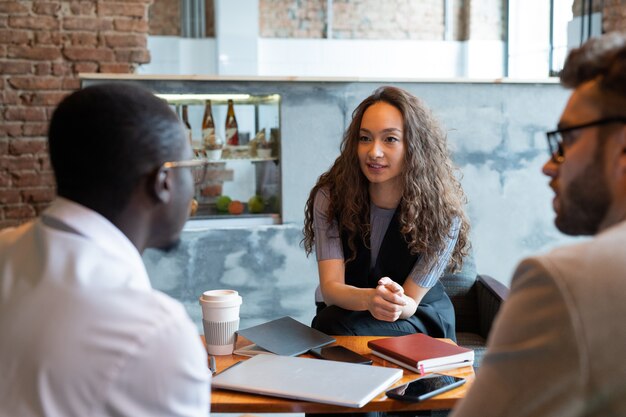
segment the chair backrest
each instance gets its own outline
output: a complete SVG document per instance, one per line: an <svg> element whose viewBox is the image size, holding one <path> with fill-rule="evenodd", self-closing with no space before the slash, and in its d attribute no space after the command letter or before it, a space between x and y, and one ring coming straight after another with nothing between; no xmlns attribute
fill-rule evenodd
<svg viewBox="0 0 626 417"><path fill-rule="evenodd" d="M479 319L479 310L475 285L477 274L473 255L470 253L464 260L462 269L454 273L446 270L440 280L445 288L446 293L450 298L455 310L456 328L456 332L465 332L478 333L480 328Z"/></svg>

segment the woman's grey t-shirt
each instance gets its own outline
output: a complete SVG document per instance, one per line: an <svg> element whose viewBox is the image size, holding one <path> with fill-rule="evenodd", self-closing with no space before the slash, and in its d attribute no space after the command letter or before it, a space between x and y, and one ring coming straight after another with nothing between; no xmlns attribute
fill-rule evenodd
<svg viewBox="0 0 626 417"><path fill-rule="evenodd" d="M337 220L333 218L329 225L327 214L329 203L328 190L323 188L318 191L315 197L313 222L315 237L315 248L318 261L333 259L344 259L342 243L338 228ZM460 219L455 218L446 244L436 257L427 261L423 256L416 262L408 277L421 287L428 288L434 286L448 264L457 241L460 227ZM396 209L384 209L371 204L370 210L371 232L370 242L371 258L371 267L374 266L385 234Z"/></svg>

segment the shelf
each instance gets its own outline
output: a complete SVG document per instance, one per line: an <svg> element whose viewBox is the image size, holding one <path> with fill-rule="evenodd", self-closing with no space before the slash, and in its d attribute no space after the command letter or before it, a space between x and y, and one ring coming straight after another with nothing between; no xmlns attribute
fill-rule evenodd
<svg viewBox="0 0 626 417"><path fill-rule="evenodd" d="M183 230L185 232L191 232L209 229L260 226L281 224L281 219L279 214L263 214L257 215L243 214L241 215L218 215L199 218L191 217L186 223Z"/></svg>
<svg viewBox="0 0 626 417"><path fill-rule="evenodd" d="M177 105L181 105L185 104L190 105L205 105L206 100L211 100L211 105L227 105L229 99L233 100L234 104L241 105L277 104L280 103L280 97L278 94L260 95L236 94L196 94L192 93L178 94L167 94L157 93L156 96L165 100L170 104Z"/></svg>

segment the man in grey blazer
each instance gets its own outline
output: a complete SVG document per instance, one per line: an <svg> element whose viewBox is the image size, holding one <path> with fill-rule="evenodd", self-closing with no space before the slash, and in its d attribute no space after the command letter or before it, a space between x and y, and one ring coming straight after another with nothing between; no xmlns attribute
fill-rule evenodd
<svg viewBox="0 0 626 417"><path fill-rule="evenodd" d="M453 416L626 416L626 326L624 322L626 315L626 34L612 33L592 40L570 53L561 75L561 84L573 90L556 130L547 134L552 155L542 169L555 193L553 204L558 229L569 235L594 235L592 239L524 260L514 274L510 296L501 311L489 340L487 353L468 395L453 412Z"/></svg>

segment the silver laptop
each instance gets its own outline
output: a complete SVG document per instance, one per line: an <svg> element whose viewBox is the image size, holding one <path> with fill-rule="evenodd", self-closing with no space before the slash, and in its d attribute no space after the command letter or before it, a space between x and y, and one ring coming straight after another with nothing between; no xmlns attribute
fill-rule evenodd
<svg viewBox="0 0 626 417"><path fill-rule="evenodd" d="M212 379L212 387L258 394L351 407L360 408L401 378L402 373L400 369L315 359L274 355L258 355L248 360L243 361L222 372Z"/></svg>

